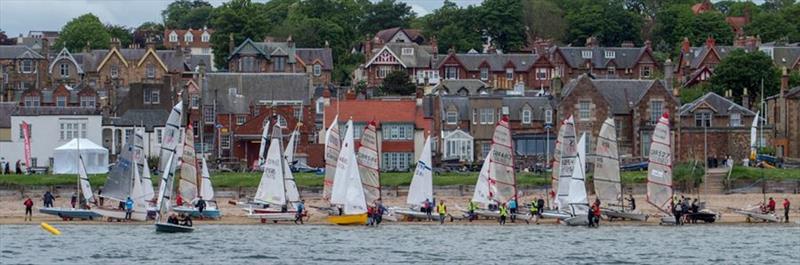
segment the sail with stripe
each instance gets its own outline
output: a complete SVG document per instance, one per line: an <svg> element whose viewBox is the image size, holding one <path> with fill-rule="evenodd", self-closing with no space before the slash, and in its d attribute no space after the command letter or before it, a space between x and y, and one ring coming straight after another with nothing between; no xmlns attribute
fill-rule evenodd
<svg viewBox="0 0 800 265"><path fill-rule="evenodd" d="M514 165L514 155L510 128L509 127L508 117L504 116L497 124L494 132L490 151L489 178L490 196L492 199L501 203L506 203L512 199L516 199L517 194L516 183L516 179Z"/></svg>
<svg viewBox="0 0 800 265"><path fill-rule="evenodd" d="M134 158L140 170L141 174L141 180L142 188L144 192L144 197L148 200L153 199L155 195L151 176L149 167L146 156L144 152L144 128L136 128L135 131L135 138L134 143L135 153Z"/></svg>
<svg viewBox="0 0 800 265"><path fill-rule="evenodd" d="M759 116L760 112L757 112L755 117L751 125L750 134L750 154L749 158L752 164L756 163L757 157L758 148L757 139L757 132L758 128Z"/></svg>
<svg viewBox="0 0 800 265"><path fill-rule="evenodd" d="M595 190L598 198L609 206L615 203L619 203L616 205L621 205L621 188L617 138L616 133L616 129L613 118L607 118L604 122L601 128L599 136L597 141L595 154L594 173L593 177Z"/></svg>
<svg viewBox="0 0 800 265"><path fill-rule="evenodd" d="M577 153L576 135L574 127L574 121L572 116L563 121L560 129L559 130L559 138L561 138L560 149L560 154L559 175L557 193L556 204L560 211L567 211L569 191L570 181L573 174L573 170L575 162L575 157Z"/></svg>
<svg viewBox="0 0 800 265"><path fill-rule="evenodd" d="M366 203L365 196L359 173L356 154L355 155L353 128L352 120L348 121L344 140L342 143L342 147L337 164L336 174L332 188L331 201L332 204L343 204L344 213L348 215L361 214L366 213Z"/></svg>
<svg viewBox="0 0 800 265"><path fill-rule="evenodd" d="M431 138L429 135L425 142L420 158L417 163L409 189L406 203L409 205L418 206L423 204L426 200L433 201L432 181L431 152Z"/></svg>
<svg viewBox="0 0 800 265"><path fill-rule="evenodd" d="M276 124L272 131L272 135L267 153L262 175L257 191L254 198L254 201L267 204L282 205L286 205L286 197L284 185L284 178L283 174L284 168L282 148L282 135L280 127Z"/></svg>
<svg viewBox="0 0 800 265"><path fill-rule="evenodd" d="M181 138L181 130L183 106L181 101L176 104L172 109L162 133L161 148L160 155L159 170L162 174L166 171L174 172L177 166L177 160L179 156L177 153ZM171 164L171 168L167 169L166 167L168 158L174 159ZM172 157L171 154L177 154Z"/></svg>
<svg viewBox="0 0 800 265"><path fill-rule="evenodd" d="M323 199L330 199L336 170L341 146L341 141L339 132L338 115L336 115L330 125L325 135L325 174L323 186Z"/></svg>
<svg viewBox="0 0 800 265"><path fill-rule="evenodd" d="M550 186L552 196L555 196L558 192L558 188L559 182L558 182L560 175L561 144L563 140L563 135L559 130L553 151L553 160L551 170L551 188ZM554 200L553 206L555 203L555 197L549 197ZM561 126L562 130L565 127Z"/></svg>
<svg viewBox="0 0 800 265"><path fill-rule="evenodd" d="M209 170L205 158L201 158L202 164L202 182L200 190L200 194L204 200L213 200L214 196L214 192L212 184L210 178Z"/></svg>
<svg viewBox="0 0 800 265"><path fill-rule="evenodd" d="M258 163L259 167L263 167L265 162L266 156L266 149L267 143L270 143L269 134L270 123L269 119L267 119L262 129L261 142L260 141L259 154L259 158Z"/></svg>
<svg viewBox="0 0 800 265"><path fill-rule="evenodd" d="M485 158L480 171L478 177L474 192L472 199L473 202L480 203L487 205L493 203L490 197L489 184L489 163L491 155L491 149Z"/></svg>
<svg viewBox="0 0 800 265"><path fill-rule="evenodd" d="M365 128L361 136L360 145L357 158L366 201L372 203L381 198L380 173L379 160L377 150L377 139L376 124L373 120Z"/></svg>
<svg viewBox="0 0 800 265"><path fill-rule="evenodd" d="M192 200L198 196L199 192L199 185L202 181L201 177L198 173L197 166L197 160L195 154L194 141L194 137L192 125L189 125L186 129L184 135L184 144L183 153L181 159L182 162L180 167L181 171L180 175L179 184L180 195L188 200Z"/></svg>
<svg viewBox="0 0 800 265"><path fill-rule="evenodd" d="M668 214L672 213L670 203L673 195L672 180L672 156L669 117L669 113L664 113L658 121L653 132L649 155L647 186L647 201L660 210Z"/></svg>
<svg viewBox="0 0 800 265"><path fill-rule="evenodd" d="M586 161L586 134L583 133L577 145L577 150L574 162L574 166L571 177L569 180L569 191L568 198L569 208L572 215L584 215L588 213L588 201L585 183Z"/></svg>

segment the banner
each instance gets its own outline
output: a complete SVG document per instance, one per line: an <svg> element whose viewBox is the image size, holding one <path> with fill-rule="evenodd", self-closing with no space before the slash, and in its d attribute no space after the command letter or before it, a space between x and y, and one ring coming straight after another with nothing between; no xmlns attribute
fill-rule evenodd
<svg viewBox="0 0 800 265"><path fill-rule="evenodd" d="M31 167L31 153L30 132L30 125L27 123L23 121L22 126L22 130L24 141L24 157L26 165L29 171Z"/></svg>

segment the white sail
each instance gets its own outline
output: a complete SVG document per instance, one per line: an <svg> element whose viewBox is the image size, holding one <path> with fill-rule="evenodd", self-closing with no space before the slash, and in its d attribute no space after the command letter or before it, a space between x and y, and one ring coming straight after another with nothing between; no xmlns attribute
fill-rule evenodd
<svg viewBox="0 0 800 265"><path fill-rule="evenodd" d="M210 178L209 170L205 158L201 158L202 164L202 183L200 191L200 194L204 200L213 200L214 196L214 192L212 184Z"/></svg>
<svg viewBox="0 0 800 265"><path fill-rule="evenodd" d="M183 152L181 159L182 162L180 168L181 170L179 184L180 195L187 200L192 200L198 197L198 186L201 182L201 179L197 171L197 160L195 154L193 129L191 125L186 128Z"/></svg>
<svg viewBox="0 0 800 265"><path fill-rule="evenodd" d="M575 157L577 153L576 144L576 137L574 126L574 121L572 116L563 121L560 129L559 130L559 137L563 140L560 143L560 153L559 176L556 203L560 211L568 211L568 204L569 188L575 162Z"/></svg>
<svg viewBox="0 0 800 265"><path fill-rule="evenodd" d="M161 181L159 187L159 193L156 205L158 214L156 218L156 222L160 222L165 213L169 211L170 207L170 204L174 182L174 171L164 171L161 176ZM175 158L176 154L172 153L166 158L167 163L164 168L175 168L171 165L175 162Z"/></svg>
<svg viewBox="0 0 800 265"><path fill-rule="evenodd" d="M141 163L142 167L142 180L141 182L143 187L144 195L147 199L148 200L152 200L152 199L155 195L155 193L153 187L152 179L147 159L143 159Z"/></svg>
<svg viewBox="0 0 800 265"><path fill-rule="evenodd" d="M287 162L291 163L290 164L294 162L294 158L295 148L296 143L297 129L295 129L295 130L291 132L291 135L284 152L284 156Z"/></svg>
<svg viewBox="0 0 800 265"><path fill-rule="evenodd" d="M148 205L146 201L145 194L142 186L141 179L139 172L138 167L134 166L133 169L134 173L133 186L131 190L131 198L134 202L134 208L142 211L146 211L147 205Z"/></svg>
<svg viewBox="0 0 800 265"><path fill-rule="evenodd" d="M259 151L259 158L258 163L259 167L263 167L264 166L266 151L266 147L268 142L270 142L269 136L269 132L270 124L269 120L266 120L264 125L262 129L262 133Z"/></svg>
<svg viewBox="0 0 800 265"><path fill-rule="evenodd" d="M361 145L359 149L357 158L359 167L359 171L361 178L365 194L365 198L367 202L372 203L381 198L380 174L379 161L377 150L377 140L376 125L374 122L370 122L364 130L361 136Z"/></svg>
<svg viewBox="0 0 800 265"><path fill-rule="evenodd" d="M409 187L407 199L406 203L415 206L423 204L425 200L433 201L432 180L432 170L431 138L429 135L425 142L420 158L417 163L411 183Z"/></svg>
<svg viewBox="0 0 800 265"><path fill-rule="evenodd" d="M132 161L133 157L133 148L132 141L125 144L120 153L114 166L110 171L104 185L103 192L101 196L118 201L126 201L131 194L131 190L133 186L134 174L133 170L135 166L134 162Z"/></svg>
<svg viewBox="0 0 800 265"><path fill-rule="evenodd" d="M503 117L497 124L494 132L492 146L490 152L489 185L490 183L490 198L501 203L506 203L512 199L516 199L517 194L516 183L516 179L514 165L514 154L511 133L508 122L508 117Z"/></svg>
<svg viewBox="0 0 800 265"><path fill-rule="evenodd" d="M334 118L325 135L325 174L323 186L323 199L330 199L331 197L332 189L340 151L341 147L341 142L338 123L338 114Z"/></svg>
<svg viewBox="0 0 800 265"><path fill-rule="evenodd" d="M144 193L146 200L151 200L155 196L149 167L147 162L147 158L144 152L144 128L140 128L135 130L135 139L134 143L135 153L134 157L139 169L141 169L141 182Z"/></svg>
<svg viewBox="0 0 800 265"><path fill-rule="evenodd" d="M84 198L87 202L92 200L93 196L87 172L83 160L82 155L79 155L79 163L78 168L80 188Z"/></svg>
<svg viewBox="0 0 800 265"><path fill-rule="evenodd" d="M489 204L493 203L490 197L489 180L489 162L491 155L491 149L485 158L480 171L478 177L473 196L472 201L477 202L475 203Z"/></svg>
<svg viewBox="0 0 800 265"><path fill-rule="evenodd" d="M286 200L289 202L299 202L300 200L299 192L288 162L285 159L283 164L284 180L284 185L286 196Z"/></svg>
<svg viewBox="0 0 800 265"><path fill-rule="evenodd" d="M603 122L597 142L595 154L594 173L593 177L595 190L598 198L607 205L615 204L619 205L621 200L621 189L618 150L616 129L613 118L608 118Z"/></svg>
<svg viewBox="0 0 800 265"><path fill-rule="evenodd" d="M281 151L282 139L281 129L276 124L272 131L272 137L267 154L260 183L254 198L256 202L279 205L284 205L286 202L285 198L286 198L284 185L283 166L283 156Z"/></svg>
<svg viewBox="0 0 800 265"><path fill-rule="evenodd" d="M760 112L757 112L755 117L751 125L750 136L750 154L749 159L753 161L754 163L757 158L758 147L757 138L757 133L759 120L759 116Z"/></svg>
<svg viewBox="0 0 800 265"><path fill-rule="evenodd" d="M352 119L348 123L344 140L342 144L342 149L339 156L331 199L333 204L339 204L333 199L343 199L344 213L349 215L366 213L366 202L364 192L359 174L356 156L354 146L354 137Z"/></svg>
<svg viewBox="0 0 800 265"><path fill-rule="evenodd" d="M174 172L175 167L177 167L177 161L173 161L170 169L166 169L167 161L165 160L171 157L176 160L178 159L179 155L171 156L169 154L177 154L178 148L181 141L181 137L182 111L182 101L176 104L172 109L162 133L161 150L160 155L159 170L163 175L163 172L168 171Z"/></svg>
<svg viewBox="0 0 800 265"><path fill-rule="evenodd" d="M647 201L667 214L671 212L670 202L673 196L672 181L672 157L671 142L668 113L664 113L655 127L652 138L649 155L647 191Z"/></svg>
<svg viewBox="0 0 800 265"><path fill-rule="evenodd" d="M563 142L563 135L559 132L555 143L555 147L553 150L553 160L551 168L551 186L550 188L553 195L557 194L558 192L560 173L561 146L561 142ZM562 125L562 129L564 128ZM550 196L549 194L546 196ZM555 199L554 202L555 205Z"/></svg>
<svg viewBox="0 0 800 265"><path fill-rule="evenodd" d="M574 168L572 171L572 175L569 182L569 190L568 201L572 215L579 215L588 213L588 199L585 185L586 153L586 134L583 133L577 145L577 151L575 159Z"/></svg>

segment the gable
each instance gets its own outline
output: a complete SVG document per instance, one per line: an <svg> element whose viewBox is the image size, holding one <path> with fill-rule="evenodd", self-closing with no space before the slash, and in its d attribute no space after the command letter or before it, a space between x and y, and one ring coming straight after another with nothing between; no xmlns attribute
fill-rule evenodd
<svg viewBox="0 0 800 265"><path fill-rule="evenodd" d="M155 58L155 59L165 72L168 72L169 70L161 59L155 52L153 49L148 49L148 50L145 54L139 61L136 66L137 68L142 66L142 65L146 60L149 57Z"/></svg>
<svg viewBox="0 0 800 265"><path fill-rule="evenodd" d="M97 71L99 72L112 57L115 57L119 59L125 67L128 67L128 63L117 49L118 48L112 48L106 55L99 65L98 66L96 70Z"/></svg>
<svg viewBox="0 0 800 265"><path fill-rule="evenodd" d="M368 67L373 64L386 65L395 65L399 64L406 67L396 54L395 54L385 46L367 63L365 67Z"/></svg>
<svg viewBox="0 0 800 265"><path fill-rule="evenodd" d="M63 48L62 50L56 57L50 65L49 68L48 72L52 74L54 66L65 61L73 64L79 74L83 74L84 72L80 64L78 64L74 57L71 54L66 48Z"/></svg>
<svg viewBox="0 0 800 265"><path fill-rule="evenodd" d="M263 50L256 46L254 42L250 39L248 38L240 45L228 56L228 61L236 55L262 55L266 57L270 56L269 55L263 51Z"/></svg>
<svg viewBox="0 0 800 265"><path fill-rule="evenodd" d="M390 40L389 42L411 42L411 40L409 36L401 29L402 30L398 30L395 34Z"/></svg>

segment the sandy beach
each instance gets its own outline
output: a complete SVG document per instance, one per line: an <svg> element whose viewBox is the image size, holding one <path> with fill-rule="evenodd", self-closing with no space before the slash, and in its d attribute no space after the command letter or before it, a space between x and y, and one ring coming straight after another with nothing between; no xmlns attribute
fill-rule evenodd
<svg viewBox="0 0 800 265"><path fill-rule="evenodd" d="M6 196L0 197L0 224L20 224L44 222L59 224L67 223L74 224L111 224L115 225L136 224L144 224L144 222L108 222L104 220L84 221L63 221L58 217L39 213L38 209L42 204L41 198L33 198L35 203L34 207L33 222L24 221L24 212L23 199L18 196ZM722 224L732 224L745 223L746 217L731 212L727 207L740 208L758 204L762 201L763 194L733 194L731 195L701 195L700 201L705 201L707 208L722 215L715 223ZM260 220L246 217L245 212L237 207L228 203L232 198L217 198L218 204L223 214L222 218L218 220L194 220L198 224L225 224L229 225L260 224ZM311 224L328 224L325 220L327 213L313 208L327 206L327 202L322 201L320 197L306 198L306 203L310 215L306 223ZM779 214L783 214L782 204L783 198L788 198L792 203L790 218L793 222L800 219L800 194L781 194L773 193L766 196L775 198ZM444 200L451 215L462 215L456 206L465 207L470 196L443 196L438 198ZM644 194L635 196L637 204L637 209L647 214L655 215L660 212L651 205L646 203ZM404 206L405 197L384 197L385 206ZM454 224L494 225L497 221L491 220L482 220L471 222L455 220ZM658 225L657 218L650 218L649 222L604 222L604 224L647 224ZM55 207L68 206L68 199L63 197L56 200ZM422 224L427 222L413 221L409 222L402 221L398 222L388 222L389 225L402 224ZM556 224L555 219L543 219L541 224ZM529 203L534 196L527 196L522 198L522 202ZM516 225L525 224L517 221ZM274 225L270 223L264 225Z"/></svg>

